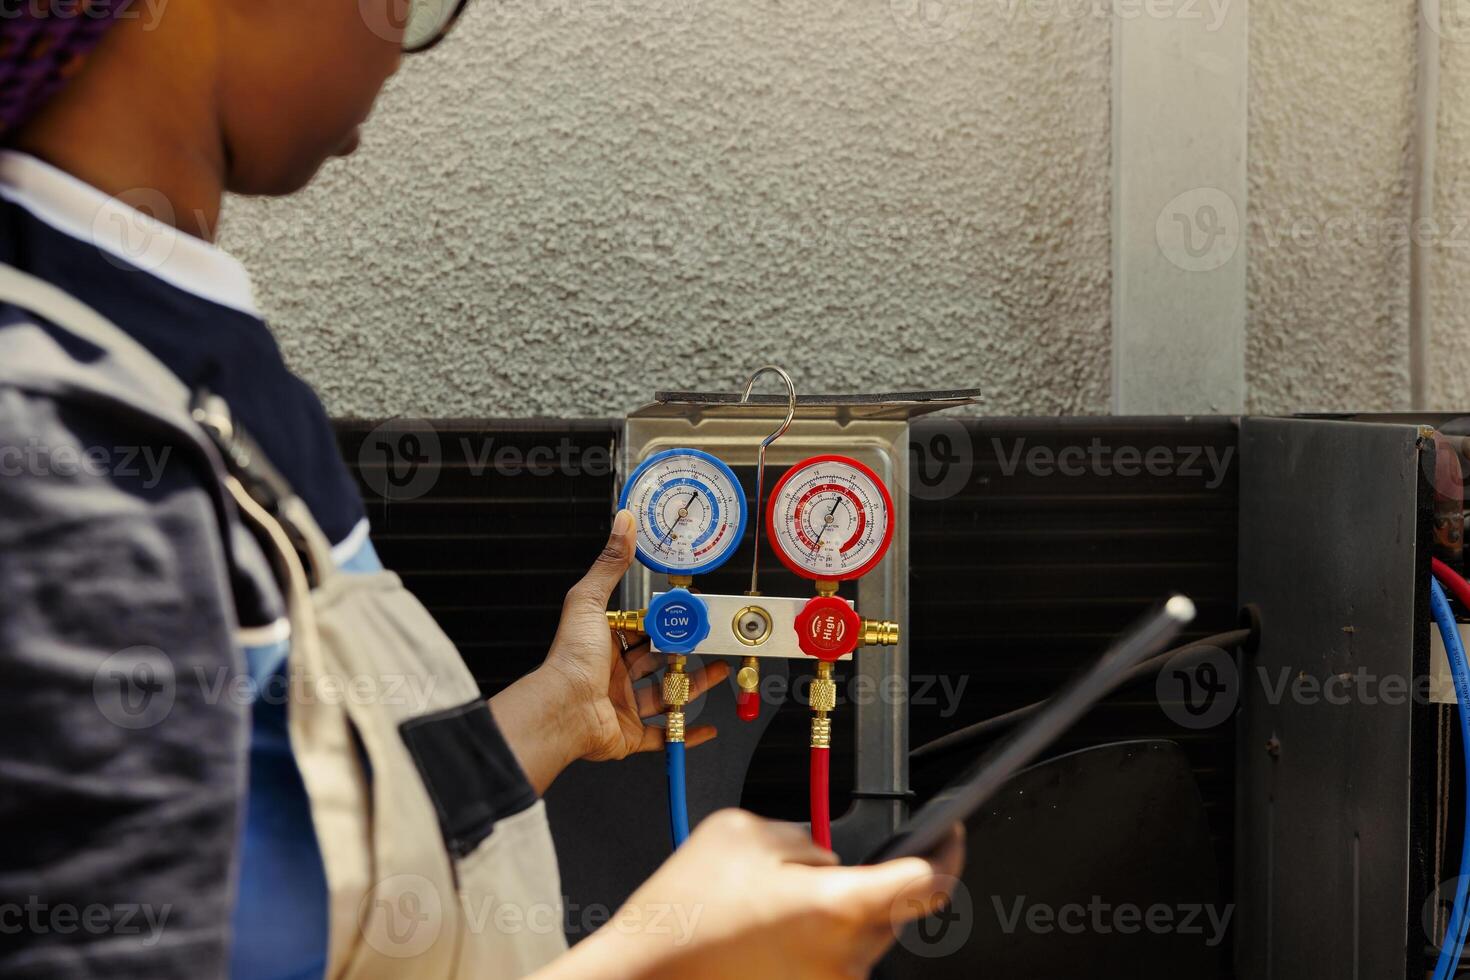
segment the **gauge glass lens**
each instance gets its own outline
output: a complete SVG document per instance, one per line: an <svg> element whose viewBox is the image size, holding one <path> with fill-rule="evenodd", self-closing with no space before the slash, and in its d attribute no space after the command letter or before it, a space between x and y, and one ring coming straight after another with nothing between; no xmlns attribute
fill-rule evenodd
<svg viewBox="0 0 1470 980"><path fill-rule="evenodd" d="M647 459L633 474L623 492L621 504L635 515L639 559L651 569L672 574L691 574L713 570L731 557L743 534L746 511L745 495L732 471L714 456L695 450L667 450Z"/></svg>
<svg viewBox="0 0 1470 980"><path fill-rule="evenodd" d="M848 457L822 456L800 463L785 475L773 491L768 513L768 532L779 557L792 571L812 579L850 580L868 572L882 558L892 538L892 501L881 480L866 466Z"/></svg>

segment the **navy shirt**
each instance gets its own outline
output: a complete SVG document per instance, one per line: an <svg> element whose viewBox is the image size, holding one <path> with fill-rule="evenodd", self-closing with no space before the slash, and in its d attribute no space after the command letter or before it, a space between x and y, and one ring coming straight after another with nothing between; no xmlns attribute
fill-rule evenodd
<svg viewBox="0 0 1470 980"><path fill-rule="evenodd" d="M305 793L290 752L284 715L288 628L274 584L236 580L219 589L220 532L199 472L182 450L90 407L0 388L0 682L8 692L0 752L0 895L36 906L24 929L0 942L0 976L321 977L327 937L326 889ZM160 226L39 160L0 152L0 259L80 298L140 342L191 387L219 393L311 509L344 569L378 569L360 499L339 454L326 414L312 390L291 372L253 303L244 269L217 248L173 232L158 249ZM167 720L148 719L148 701L111 703L113 677L168 696ZM66 929L54 919L56 909L94 907L102 929ZM91 451L101 466L76 475L57 461ZM32 318L0 304L0 331ZM76 357L88 353L58 329L54 338Z"/></svg>

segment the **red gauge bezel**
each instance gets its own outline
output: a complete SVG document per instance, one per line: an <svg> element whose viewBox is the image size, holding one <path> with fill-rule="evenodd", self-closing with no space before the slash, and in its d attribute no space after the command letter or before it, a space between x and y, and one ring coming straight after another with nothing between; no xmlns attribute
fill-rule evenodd
<svg viewBox="0 0 1470 980"><path fill-rule="evenodd" d="M812 581L852 581L865 575L883 559L891 544L896 517L891 495L883 480L868 466L854 458L839 454L823 454L804 459L790 467L773 488L766 503L765 527L769 544L782 564L794 574ZM779 545L774 524L774 506L782 490L792 476L805 468L823 462L836 462L850 466L869 478L878 489L889 516L884 538L874 557L861 567L841 575L829 575L815 574L795 563Z"/></svg>

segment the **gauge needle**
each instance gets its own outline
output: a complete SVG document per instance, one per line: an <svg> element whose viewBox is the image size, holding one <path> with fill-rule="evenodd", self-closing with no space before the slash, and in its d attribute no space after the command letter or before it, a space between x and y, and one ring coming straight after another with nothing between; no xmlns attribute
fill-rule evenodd
<svg viewBox="0 0 1470 980"><path fill-rule="evenodd" d="M678 526L687 517L688 509L699 496L699 490L693 492L680 510L680 514L670 526L664 537L659 544L659 550L662 551Z"/></svg>
<svg viewBox="0 0 1470 980"><path fill-rule="evenodd" d="M811 553L815 555L819 548L823 536L826 530L831 526L833 517L837 508L841 504L842 497L839 495L835 497L833 505L817 535L813 545Z"/></svg>

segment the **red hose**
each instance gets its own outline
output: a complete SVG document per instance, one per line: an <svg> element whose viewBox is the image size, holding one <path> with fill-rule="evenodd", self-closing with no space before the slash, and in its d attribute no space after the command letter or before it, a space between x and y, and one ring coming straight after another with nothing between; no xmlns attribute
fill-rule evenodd
<svg viewBox="0 0 1470 980"><path fill-rule="evenodd" d="M829 770L830 750L826 748L812 747L810 757L810 813L813 842L824 848L831 850L831 834L829 804Z"/></svg>
<svg viewBox="0 0 1470 980"><path fill-rule="evenodd" d="M1470 583L1445 563L1438 558L1431 558L1432 573L1445 589L1452 593L1465 609L1470 610Z"/></svg>

